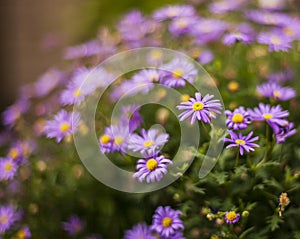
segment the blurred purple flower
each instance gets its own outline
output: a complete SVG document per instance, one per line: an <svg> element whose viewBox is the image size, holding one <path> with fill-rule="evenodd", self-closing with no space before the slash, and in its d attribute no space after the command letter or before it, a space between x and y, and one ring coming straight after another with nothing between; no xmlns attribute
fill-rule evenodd
<svg viewBox="0 0 300 239"><path fill-rule="evenodd" d="M17 238L20 239L26 239L31 238L31 232L28 226L24 226L24 227L17 231Z"/></svg>
<svg viewBox="0 0 300 239"><path fill-rule="evenodd" d="M153 236L150 229L149 228L146 224L146 223L143 222L136 225L130 230L125 231L125 234L123 239L139 239L143 238L148 239L153 239L157 238Z"/></svg>
<svg viewBox="0 0 300 239"><path fill-rule="evenodd" d="M268 74L267 80L271 83L276 83L278 84L283 83L290 80L294 77L294 72L290 70L285 70L287 71L276 72L269 75Z"/></svg>
<svg viewBox="0 0 300 239"><path fill-rule="evenodd" d="M239 151L241 155L243 155L245 150L247 152L254 151L254 147L260 147L259 145L252 143L260 138L258 136L251 138L253 134L253 131L251 131L248 135L244 136L243 137L242 133L238 133L238 134L232 131L228 131L230 135L230 140L229 138L225 138L224 141L230 143L226 148L227 149L233 147L239 147Z"/></svg>
<svg viewBox="0 0 300 239"><path fill-rule="evenodd" d="M204 65L209 63L213 61L214 57L214 56L212 52L213 51L207 50L202 50L199 54L199 55L197 59L200 64Z"/></svg>
<svg viewBox="0 0 300 239"><path fill-rule="evenodd" d="M177 37L184 34L188 33L190 31L190 27L197 21L197 18L193 17L177 17L179 18L174 18L171 22L169 26L169 30L173 35Z"/></svg>
<svg viewBox="0 0 300 239"><path fill-rule="evenodd" d="M152 224L151 229L156 232L163 238L170 238L178 232L184 230L184 226L182 221L179 216L181 213L181 211L172 209L170 206L163 207L161 206L156 209L154 216L153 214L153 220Z"/></svg>
<svg viewBox="0 0 300 239"><path fill-rule="evenodd" d="M63 222L63 228L69 235L73 237L77 235L81 232L82 232L85 226L85 224L78 216L74 215L73 215L67 220L69 221Z"/></svg>
<svg viewBox="0 0 300 239"><path fill-rule="evenodd" d="M276 51L274 52L282 51L287 52L290 47L291 49L291 46L292 38L288 37L277 31L272 31L274 32L270 32L260 33L257 37L257 41L262 44L266 44L269 45L269 51Z"/></svg>
<svg viewBox="0 0 300 239"><path fill-rule="evenodd" d="M251 122L251 118L249 113L247 112L243 106L239 106L241 107L237 108L232 112L228 110L227 110L224 112L227 117L226 124L229 129L239 130L246 129Z"/></svg>
<svg viewBox="0 0 300 239"><path fill-rule="evenodd" d="M212 13L219 14L227 13L227 12L235 10L240 9L245 2L246 4L246 1L244 0L221 0L219 1L213 2L209 5L209 9Z"/></svg>
<svg viewBox="0 0 300 239"><path fill-rule="evenodd" d="M141 116L138 111L139 111L140 107L135 105L130 105L126 106L123 106L122 109L122 115L120 120L122 125L129 125L129 131L132 132L135 130L139 127L140 127L143 120Z"/></svg>
<svg viewBox="0 0 300 239"><path fill-rule="evenodd" d="M195 12L195 10L193 6L187 5L170 5L166 7L164 7L159 9L154 12L153 17L154 19L160 21L168 19L171 19L179 17L189 17L194 16Z"/></svg>
<svg viewBox="0 0 300 239"><path fill-rule="evenodd" d="M211 119L215 119L217 117L213 114L215 113L220 114L220 110L222 109L221 103L220 105L220 100L216 99L212 100L213 96L215 95L210 95L208 94L203 97L200 92L196 93L195 94L195 98L190 97L189 101L185 102L181 102L180 105L176 106L176 108L180 110L184 110L184 112L183 112L179 115L180 121L182 121L186 119L191 116L192 116L191 120L191 124L193 124L196 120L196 119L200 121L200 120L206 123L210 123Z"/></svg>
<svg viewBox="0 0 300 239"><path fill-rule="evenodd" d="M285 0L258 0L259 7L267 10L280 10L284 8L285 4Z"/></svg>
<svg viewBox="0 0 300 239"><path fill-rule="evenodd" d="M283 25L291 19L290 16L287 15L282 13L272 12L260 10L250 10L245 13L245 16L249 19L253 21L261 24L270 25L281 26Z"/></svg>
<svg viewBox="0 0 300 239"><path fill-rule="evenodd" d="M4 111L2 115L3 119L3 124L11 127L14 126L17 121L21 116L23 114L27 111L30 105L28 101L26 100L20 99L22 100L19 100L14 104L10 106Z"/></svg>
<svg viewBox="0 0 300 239"><path fill-rule="evenodd" d="M283 143L287 140L285 139L293 135L297 132L295 128L294 130L294 124L290 122L287 122L286 124L278 126L279 127L273 127L274 135L275 133L276 143L279 144Z"/></svg>
<svg viewBox="0 0 300 239"><path fill-rule="evenodd" d="M13 224L18 220L19 220L19 216L18 211L17 213L12 205L7 205L9 206L1 206L0 209L0 234L2 234L9 229L10 229Z"/></svg>
<svg viewBox="0 0 300 239"><path fill-rule="evenodd" d="M13 159L9 158L0 158L0 181L6 180L10 180L13 179L16 174L18 169L18 165L17 164Z"/></svg>
<svg viewBox="0 0 300 239"><path fill-rule="evenodd" d="M262 95L265 97L267 97L273 99L277 101L283 101L288 100L295 97L296 95L296 93L294 89L290 87L284 87L276 83L265 83L257 86L257 91Z"/></svg>

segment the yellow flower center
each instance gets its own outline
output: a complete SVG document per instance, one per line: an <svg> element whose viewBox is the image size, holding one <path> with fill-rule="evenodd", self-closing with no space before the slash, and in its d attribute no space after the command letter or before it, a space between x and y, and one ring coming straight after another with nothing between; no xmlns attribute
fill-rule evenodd
<svg viewBox="0 0 300 239"><path fill-rule="evenodd" d="M189 101L190 97L188 94L183 94L181 97L181 101L185 102Z"/></svg>
<svg viewBox="0 0 300 239"><path fill-rule="evenodd" d="M154 159L150 159L146 162L146 166L148 170L152 171L156 169L158 165L157 161Z"/></svg>
<svg viewBox="0 0 300 239"><path fill-rule="evenodd" d="M157 50L153 50L152 52L151 50L150 57L155 60L161 59L163 55L161 51Z"/></svg>
<svg viewBox="0 0 300 239"><path fill-rule="evenodd" d="M204 108L204 104L201 102L195 102L192 107L194 111L199 111L203 109Z"/></svg>
<svg viewBox="0 0 300 239"><path fill-rule="evenodd" d="M74 89L74 96L77 97L81 96L82 93L80 89L76 89L75 91Z"/></svg>
<svg viewBox="0 0 300 239"><path fill-rule="evenodd" d="M236 144L241 145L245 145L245 141L240 139L237 139L235 142Z"/></svg>
<svg viewBox="0 0 300 239"><path fill-rule="evenodd" d="M172 17L176 17L178 15L178 11L177 8L169 8L167 14L167 16L171 18Z"/></svg>
<svg viewBox="0 0 300 239"><path fill-rule="evenodd" d="M231 81L228 85L228 89L231 91L237 91L239 88L239 84L237 82L233 81Z"/></svg>
<svg viewBox="0 0 300 239"><path fill-rule="evenodd" d="M0 219L0 223L3 224L7 222L8 220L7 216L3 215Z"/></svg>
<svg viewBox="0 0 300 239"><path fill-rule="evenodd" d="M273 115L268 113L264 113L266 114L263 114L264 119L267 120L274 118L273 117Z"/></svg>
<svg viewBox="0 0 300 239"><path fill-rule="evenodd" d="M284 33L288 36L294 36L295 35L294 31L290 28L287 27L283 29Z"/></svg>
<svg viewBox="0 0 300 239"><path fill-rule="evenodd" d="M9 154L10 158L15 159L19 156L19 153L17 149L16 148L12 148L11 150L10 148Z"/></svg>
<svg viewBox="0 0 300 239"><path fill-rule="evenodd" d="M274 36L272 37L271 38L271 43L275 45L277 45L281 44L281 41L279 37L275 36Z"/></svg>
<svg viewBox="0 0 300 239"><path fill-rule="evenodd" d="M19 232L18 230L17 237L19 239L25 239L26 238L26 234L24 230L20 230Z"/></svg>
<svg viewBox="0 0 300 239"><path fill-rule="evenodd" d="M173 71L173 77L177 79L180 78L182 78L183 74L183 71L181 69L177 69Z"/></svg>
<svg viewBox="0 0 300 239"><path fill-rule="evenodd" d="M12 170L13 168L13 164L11 163L6 163L4 167L5 171L9 171L8 172Z"/></svg>
<svg viewBox="0 0 300 239"><path fill-rule="evenodd" d="M176 24L179 29L183 29L187 27L188 25L186 19L180 18L181 19L177 19Z"/></svg>
<svg viewBox="0 0 300 239"><path fill-rule="evenodd" d="M245 118L241 115L243 114L237 113L233 115L232 120L233 123L242 123L244 119Z"/></svg>
<svg viewBox="0 0 300 239"><path fill-rule="evenodd" d="M273 92L273 96L276 98L280 99L282 96L281 92L280 92L276 90Z"/></svg>
<svg viewBox="0 0 300 239"><path fill-rule="evenodd" d="M119 136L115 138L114 143L117 145L119 145L123 143L124 142L124 138L120 136Z"/></svg>
<svg viewBox="0 0 300 239"><path fill-rule="evenodd" d="M109 135L103 135L100 139L101 144L108 144L106 143L110 142L111 138Z"/></svg>
<svg viewBox="0 0 300 239"><path fill-rule="evenodd" d="M70 125L69 123L65 122L61 124L60 127L60 131L65 132L69 130L71 126Z"/></svg>
<svg viewBox="0 0 300 239"><path fill-rule="evenodd" d="M227 216L226 216L229 221L232 221L236 219L237 218L237 214L233 211L231 211L227 213Z"/></svg>
<svg viewBox="0 0 300 239"><path fill-rule="evenodd" d="M162 223L163 227L170 227L172 224L172 219L169 217L165 217L164 219L163 217Z"/></svg>
<svg viewBox="0 0 300 239"><path fill-rule="evenodd" d="M152 141L145 141L144 144L145 147L149 147L153 145L155 143Z"/></svg>

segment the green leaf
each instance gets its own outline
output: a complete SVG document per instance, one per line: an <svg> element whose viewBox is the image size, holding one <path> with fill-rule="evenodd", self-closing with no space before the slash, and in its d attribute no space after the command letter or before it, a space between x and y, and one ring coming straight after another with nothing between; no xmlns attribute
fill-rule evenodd
<svg viewBox="0 0 300 239"><path fill-rule="evenodd" d="M271 231L275 231L278 227L279 229L280 224L285 221L280 217L277 215L271 215L273 216L269 216L267 219L267 223L268 223L271 230Z"/></svg>

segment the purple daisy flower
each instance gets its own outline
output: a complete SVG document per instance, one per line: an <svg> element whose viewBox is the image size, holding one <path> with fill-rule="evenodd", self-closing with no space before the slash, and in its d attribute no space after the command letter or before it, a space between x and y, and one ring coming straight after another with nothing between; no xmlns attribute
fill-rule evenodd
<svg viewBox="0 0 300 239"><path fill-rule="evenodd" d="M155 11L153 15L154 20L162 21L163 20L167 19L171 19L179 17L190 17L195 15L195 10L193 6L187 5L169 5L169 6L161 8Z"/></svg>
<svg viewBox="0 0 300 239"><path fill-rule="evenodd" d="M265 83L257 86L257 91L262 95L265 97L267 97L273 99L277 101L283 101L288 100L295 97L296 95L295 91L293 88L289 87L284 87L276 83Z"/></svg>
<svg viewBox="0 0 300 239"><path fill-rule="evenodd" d="M133 174L133 177L138 179L139 183L140 182L146 181L148 183L156 182L160 181L163 177L164 175L168 173L167 169L167 165L172 164L172 161L166 158L162 155L158 156L158 153L154 153L150 154L145 154L144 153L145 157L144 159L139 159L137 163L136 168L137 172Z"/></svg>
<svg viewBox="0 0 300 239"><path fill-rule="evenodd" d="M182 221L179 216L181 213L181 211L172 209L170 206L163 207L161 206L156 209L154 216L153 214L153 220L151 228L154 231L158 233L161 237L166 238L170 238L178 232L184 230L184 226Z"/></svg>
<svg viewBox="0 0 300 239"><path fill-rule="evenodd" d="M227 110L224 112L227 117L226 124L229 129L239 130L246 129L251 122L251 118L250 114L246 111L244 107L240 106L242 107L240 107L236 109L232 112L228 110Z"/></svg>
<svg viewBox="0 0 300 239"><path fill-rule="evenodd" d="M207 64L213 61L214 59L214 53L213 55L212 51L208 50L203 50L199 52L199 56L197 58L198 62L202 64L203 65Z"/></svg>
<svg viewBox="0 0 300 239"><path fill-rule="evenodd" d="M0 180L9 180L13 178L16 174L18 169L18 165L17 164L13 159L9 158L0 158Z"/></svg>
<svg viewBox="0 0 300 239"><path fill-rule="evenodd" d="M129 139L129 143L128 148L129 149L135 152L139 151L139 152L143 153L147 152L148 153L160 148L161 147L168 141L169 137L169 135L165 133L161 133L156 129L151 129L147 131L143 128L141 131L142 136L133 133Z"/></svg>
<svg viewBox="0 0 300 239"><path fill-rule="evenodd" d="M191 33L196 39L196 43L202 45L219 39L222 35L224 31L228 28L228 24L223 21L215 19L201 18L193 27L193 31L191 31Z"/></svg>
<svg viewBox="0 0 300 239"><path fill-rule="evenodd" d="M295 128L294 130L294 124L290 122L287 122L286 124L278 126L279 127L273 127L274 135L275 133L276 143L279 144L283 143L287 140L285 139L293 135L297 132Z"/></svg>
<svg viewBox="0 0 300 239"><path fill-rule="evenodd" d="M85 224L78 216L74 215L72 215L68 220L68 221L62 223L63 225L63 229L72 237L77 235L81 232L82 232L85 226Z"/></svg>
<svg viewBox="0 0 300 239"><path fill-rule="evenodd" d="M261 103L260 102L259 107L254 108L253 110L249 109L248 110L249 113L252 118L252 120L263 121L265 121L271 126L275 124L283 125L284 124L287 122L285 118L289 116L289 112L286 110L283 111L280 105L275 106L271 107L270 105Z"/></svg>
<svg viewBox="0 0 300 239"><path fill-rule="evenodd" d="M246 2L243 0L221 0L223 1L219 1L211 3L209 6L210 11L217 14L221 14L241 8L241 6Z"/></svg>
<svg viewBox="0 0 300 239"><path fill-rule="evenodd" d="M10 127L14 126L18 119L28 110L29 106L29 102L26 100L21 99L9 107L4 111L2 116L4 125L10 126Z"/></svg>
<svg viewBox="0 0 300 239"><path fill-rule="evenodd" d="M238 222L240 218L240 214L235 212L236 211L229 211L225 213L225 217L224 217L227 224L234 224Z"/></svg>
<svg viewBox="0 0 300 239"><path fill-rule="evenodd" d="M176 106L176 108L180 110L184 110L184 112L182 112L179 116L181 122L191 116L191 124L192 124L197 120L195 119L200 120L206 123L210 123L211 119L215 119L216 117L214 113L218 114L222 113L220 111L222 108L220 101L220 100L216 99L212 100L213 97L214 99L214 95L210 95L208 94L203 97L202 97L201 93L197 92L199 93L195 93L195 98L190 97L190 99L189 100L185 102L181 102L180 105Z"/></svg>
<svg viewBox="0 0 300 239"><path fill-rule="evenodd" d="M175 36L179 36L187 33L190 31L190 27L198 20L194 17L179 17L174 19L173 19L169 26L169 31Z"/></svg>
<svg viewBox="0 0 300 239"><path fill-rule="evenodd" d="M287 52L290 47L291 49L291 44L292 40L290 37L286 36L281 33L277 31L273 31L273 32L260 33L257 37L258 42L262 44L266 44L269 45L269 51L276 51L274 52L282 51Z"/></svg>
<svg viewBox="0 0 300 239"><path fill-rule="evenodd" d="M8 230L14 223L16 221L19 219L19 215L18 214L15 210L13 206L9 205L7 206L1 206L0 209L0 234L1 234Z"/></svg>
<svg viewBox="0 0 300 239"><path fill-rule="evenodd" d="M294 40L300 40L300 29L299 27L300 23L300 19L294 18L296 19L292 18L290 20L284 23L281 29L282 33L288 37L292 38Z"/></svg>
<svg viewBox="0 0 300 239"><path fill-rule="evenodd" d="M112 127L106 127L104 131L104 134L100 136L99 141L99 143L100 149L102 153L111 153L113 149L113 144L114 140L113 135L111 128Z"/></svg>
<svg viewBox="0 0 300 239"><path fill-rule="evenodd" d="M238 25L233 31L225 35L223 39L223 43L226 45L232 45L236 43L237 42L242 42L245 44L249 44L253 41L254 37L254 32L252 28L249 24L245 23L241 23L243 24Z"/></svg>
<svg viewBox="0 0 300 239"><path fill-rule="evenodd" d="M248 135L244 136L240 133L238 134L232 131L228 131L230 135L231 139L225 138L224 141L225 142L231 143L225 148L238 147L239 147L240 154L243 155L245 150L247 152L254 151L254 147L259 147L259 145L252 143L260 138L258 136L251 138L253 134L252 130Z"/></svg>
<svg viewBox="0 0 300 239"><path fill-rule="evenodd" d="M277 72L270 74L267 78L267 80L271 83L276 83L278 84L283 83L292 79L294 75L294 72L290 70L286 70L286 71Z"/></svg>
<svg viewBox="0 0 300 239"><path fill-rule="evenodd" d="M139 127L140 127L143 120L141 116L138 111L139 111L140 107L135 105L129 105L127 106L123 106L122 109L121 124L125 125L129 125L129 131L132 132L138 128Z"/></svg>
<svg viewBox="0 0 300 239"><path fill-rule="evenodd" d="M31 238L31 232L28 226L24 226L24 227L17 231L17 238L20 239L26 239Z"/></svg>
<svg viewBox="0 0 300 239"><path fill-rule="evenodd" d="M164 74L162 81L160 82L168 87L172 87L175 88L184 87L186 84L185 80L189 82L189 83L193 83L198 73L198 72L194 65L186 60L175 58L177 59L174 59L169 63L161 67L166 72L162 73Z"/></svg>
<svg viewBox="0 0 300 239"><path fill-rule="evenodd" d="M259 7L267 10L278 10L283 9L285 5L285 1L283 0L271 0L273 1L267 0L258 0Z"/></svg>
<svg viewBox="0 0 300 239"><path fill-rule="evenodd" d="M154 239L156 238L152 235L151 231L147 225L143 222L136 225L130 230L125 231L125 234L124 239L139 239L143 238L148 239Z"/></svg>
<svg viewBox="0 0 300 239"><path fill-rule="evenodd" d="M48 138L56 138L56 141L59 142L66 136L73 134L77 129L80 121L80 117L78 113L69 113L65 110L61 110L55 115L53 120L47 121L45 128L45 133Z"/></svg>
<svg viewBox="0 0 300 239"><path fill-rule="evenodd" d="M246 17L251 20L258 23L268 25L282 26L283 25L291 19L288 15L281 13L267 11L257 10L251 10L246 12Z"/></svg>

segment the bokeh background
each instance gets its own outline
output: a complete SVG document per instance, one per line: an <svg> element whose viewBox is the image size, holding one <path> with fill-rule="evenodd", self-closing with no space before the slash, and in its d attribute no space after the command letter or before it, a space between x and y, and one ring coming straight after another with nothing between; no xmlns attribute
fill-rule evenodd
<svg viewBox="0 0 300 239"><path fill-rule="evenodd" d="M123 14L131 9L140 9L146 13L166 4L179 2L172 0L151 1L129 0L53 0L0 0L0 30L1 34L0 43L0 54L1 58L0 71L1 86L0 91L1 96L0 109L1 113L6 107L14 102L20 85L29 82L35 81L41 74L54 65L59 65L62 60L63 49L67 46L77 44L94 36L99 26L104 25L112 27Z"/></svg>

